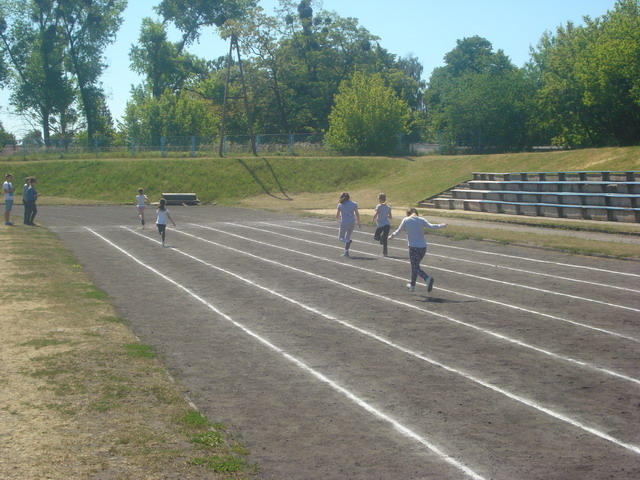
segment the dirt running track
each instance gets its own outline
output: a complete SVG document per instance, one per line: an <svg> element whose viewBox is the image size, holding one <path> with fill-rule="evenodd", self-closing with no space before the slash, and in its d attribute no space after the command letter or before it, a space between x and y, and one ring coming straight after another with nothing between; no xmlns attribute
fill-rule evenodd
<svg viewBox="0 0 640 480"><path fill-rule="evenodd" d="M640 479L640 262L563 255L559 253L470 241L455 241L432 236L424 266L437 280L430 295L422 285L413 294L405 289L409 271L405 239L391 242L390 258L383 258L369 227L355 232L351 258L342 258L335 222L213 206L169 208L179 228L168 227L168 248L160 246L154 224L142 231L134 207L52 207L42 207L39 217L71 249L99 287L108 292L120 314L129 320L141 341L154 346L174 376L189 388L191 399L204 414L235 429L261 468L258 478L271 479L594 479Z"/></svg>

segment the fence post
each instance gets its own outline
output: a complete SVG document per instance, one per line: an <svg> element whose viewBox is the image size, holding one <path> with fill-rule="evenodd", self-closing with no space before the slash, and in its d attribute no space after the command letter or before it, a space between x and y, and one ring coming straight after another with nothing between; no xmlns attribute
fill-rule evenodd
<svg viewBox="0 0 640 480"><path fill-rule="evenodd" d="M227 154L227 135L223 135L222 140L222 152L225 157Z"/></svg>
<svg viewBox="0 0 640 480"><path fill-rule="evenodd" d="M196 143L195 136L191 136L191 157L195 157L196 147Z"/></svg>
<svg viewBox="0 0 640 480"><path fill-rule="evenodd" d="M98 138L94 138L94 144L95 152L96 156L99 156L99 142Z"/></svg>
<svg viewBox="0 0 640 480"><path fill-rule="evenodd" d="M130 140L130 148L131 154L135 156L136 152L135 144L135 140L136 139L132 138Z"/></svg>
<svg viewBox="0 0 640 480"><path fill-rule="evenodd" d="M261 135L257 134L255 136L255 144L256 154L260 153L259 152L260 146L260 136Z"/></svg>
<svg viewBox="0 0 640 480"><path fill-rule="evenodd" d="M161 136L160 141L160 145L161 155L163 158L166 157L166 153L165 144L166 139L165 136Z"/></svg>
<svg viewBox="0 0 640 480"><path fill-rule="evenodd" d="M290 133L288 137L288 139L290 155L294 156L295 155L294 148L294 135Z"/></svg>

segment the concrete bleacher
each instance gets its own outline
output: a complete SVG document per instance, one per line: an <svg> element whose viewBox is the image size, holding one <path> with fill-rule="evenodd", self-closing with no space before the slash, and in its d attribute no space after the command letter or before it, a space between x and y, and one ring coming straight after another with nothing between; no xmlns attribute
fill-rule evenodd
<svg viewBox="0 0 640 480"><path fill-rule="evenodd" d="M445 209L473 211L492 213L536 216L640 223L640 171L568 171L566 172L526 172L492 173L479 172L473 173L473 179L463 183L421 203L421 206Z"/></svg>

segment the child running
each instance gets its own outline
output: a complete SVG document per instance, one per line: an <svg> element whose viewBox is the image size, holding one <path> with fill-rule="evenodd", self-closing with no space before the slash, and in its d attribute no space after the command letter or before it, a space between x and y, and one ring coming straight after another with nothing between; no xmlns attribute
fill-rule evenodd
<svg viewBox="0 0 640 480"><path fill-rule="evenodd" d="M174 227L177 225L175 223L169 215L169 211L166 207L166 200L162 197L159 202L159 206L156 212L157 219L156 222L157 227L162 239L162 245L165 246L165 240L167 219L170 220Z"/></svg>
<svg viewBox="0 0 640 480"><path fill-rule="evenodd" d="M418 275L425 280L428 292L432 291L434 281L433 277L429 276L421 269L420 264L426 253L427 248L427 244L425 239L424 228L437 229L446 227L448 224L432 224L419 216L418 212L415 208L411 208L406 211L407 216L402 221L397 230L390 235L388 239L393 239L399 232L406 231L409 248L409 255L411 266L411 283L406 286L411 291L415 291L415 286Z"/></svg>
<svg viewBox="0 0 640 480"><path fill-rule="evenodd" d="M349 249L352 242L351 237L356 223L360 229L360 221L358 208L356 203L351 200L349 193L343 192L340 196L339 202L336 213L336 218L340 220L339 227L339 240L345 243L345 250L342 256L349 257Z"/></svg>
<svg viewBox="0 0 640 480"><path fill-rule="evenodd" d="M143 188L139 188L137 197L136 195L136 200L140 221L144 230L145 227L145 219L144 217L145 207L148 202L148 199L144 192Z"/></svg>
<svg viewBox="0 0 640 480"><path fill-rule="evenodd" d="M386 194L380 193L378 197L379 204L375 208L375 213L372 220L375 221L377 227L374 236L374 240L379 241L383 248L383 256L387 258L388 254L387 246L390 228L390 224L389 220L392 218L391 207L386 204Z"/></svg>

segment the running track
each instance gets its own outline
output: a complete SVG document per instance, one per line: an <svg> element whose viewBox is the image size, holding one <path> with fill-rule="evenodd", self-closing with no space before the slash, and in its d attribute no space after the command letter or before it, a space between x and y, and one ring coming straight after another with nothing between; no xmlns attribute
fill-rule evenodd
<svg viewBox="0 0 640 480"><path fill-rule="evenodd" d="M354 232L351 258L343 259L335 222L213 206L169 208L179 228L168 227L167 248L160 246L154 224L141 230L135 207L42 207L39 216L74 253L98 286L109 293L118 312L129 320L140 341L154 346L173 375L188 388L191 401L212 420L223 422L239 434L265 479L640 479L640 263L566 255L554 252L432 236L423 267L437 279L430 295L420 284L414 294L405 289L409 272L405 239L390 242L390 258L380 257L381 247L372 240L372 227Z"/></svg>

